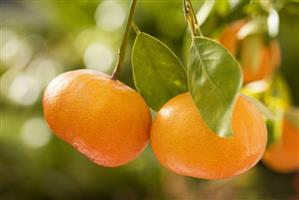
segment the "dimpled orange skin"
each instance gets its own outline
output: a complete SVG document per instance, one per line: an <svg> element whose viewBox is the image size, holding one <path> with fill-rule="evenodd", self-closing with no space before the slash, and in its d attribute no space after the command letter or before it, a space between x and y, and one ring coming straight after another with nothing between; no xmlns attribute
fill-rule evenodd
<svg viewBox="0 0 299 200"><path fill-rule="evenodd" d="M135 91L121 82L117 81L111 80L109 76L102 73L91 70L75 70L60 75L50 82L44 94L43 101L44 116L50 127L58 137L75 147L76 149L97 164L108 167L115 167L123 165L136 158L144 149L148 143L151 120L150 112L143 98Z"/></svg>
<svg viewBox="0 0 299 200"><path fill-rule="evenodd" d="M280 141L271 145L266 151L263 158L263 163L275 171L283 173L287 173L299 170L299 129L294 126L289 122L286 119L284 120L282 137Z"/></svg>
<svg viewBox="0 0 299 200"><path fill-rule="evenodd" d="M277 40L272 40L269 46L265 45L260 50L261 54L260 58L261 58L259 63L256 69L253 69L251 65L253 64L251 62L252 60L249 54L249 57L244 59L246 61L240 62L243 70L243 78L245 83L265 79L271 76L275 68L279 66L281 57L280 53L280 49ZM230 25L224 30L219 39L219 42L224 46L234 55L236 56L238 43L240 42L241 45L246 45L246 41L239 41L237 35L239 31L246 22L245 20L239 20Z"/></svg>
<svg viewBox="0 0 299 200"><path fill-rule="evenodd" d="M234 110L232 119L234 135L229 138L220 138L206 126L193 102L190 93L184 93L173 98L162 107L152 125L151 134L151 144L154 152L159 161L167 168L178 174L192 177L208 179L219 179L228 178L243 173L255 165L261 158L264 152L267 140L267 134L265 124L262 116L259 111L242 96L239 97Z"/></svg>

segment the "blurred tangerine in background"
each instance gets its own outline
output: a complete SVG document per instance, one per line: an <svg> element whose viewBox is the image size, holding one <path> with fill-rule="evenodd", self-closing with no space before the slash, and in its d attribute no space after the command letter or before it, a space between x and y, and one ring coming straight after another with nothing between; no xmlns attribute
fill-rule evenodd
<svg viewBox="0 0 299 200"><path fill-rule="evenodd" d="M207 179L223 179L232 177L246 172L258 162L264 153L267 141L267 131L263 117L259 111L247 100L243 96L239 96L233 111L232 126L234 135L228 138L221 138L208 128L199 114L192 100L190 93L183 93L171 99L162 107L153 123L151 131L151 144L154 152L160 162L169 169L181 175Z"/></svg>
<svg viewBox="0 0 299 200"><path fill-rule="evenodd" d="M281 57L280 53L280 49L277 39L272 39L268 44L265 38L264 33L257 33L249 35L243 38L240 38L240 32L243 27L248 23L246 20L239 20L227 26L221 34L218 41L222 44L237 58L241 65L243 71L244 81L246 83L266 79L271 77L275 69L279 66Z"/></svg>
<svg viewBox="0 0 299 200"><path fill-rule="evenodd" d="M265 153L263 160L264 164L268 166L275 171L283 173L288 173L294 171L298 171L299 169L299 128L294 125L291 121L290 122L286 116L283 123L283 127L282 136L280 140L273 144L271 144Z"/></svg>

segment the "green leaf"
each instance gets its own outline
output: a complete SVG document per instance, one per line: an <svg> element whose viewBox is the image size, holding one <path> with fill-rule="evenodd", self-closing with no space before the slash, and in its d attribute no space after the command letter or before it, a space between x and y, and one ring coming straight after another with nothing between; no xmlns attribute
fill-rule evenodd
<svg viewBox="0 0 299 200"><path fill-rule="evenodd" d="M241 95L244 97L260 111L266 119L273 120L275 119L275 117L271 110L266 107L263 103L256 99L252 97L244 95Z"/></svg>
<svg viewBox="0 0 299 200"><path fill-rule="evenodd" d="M278 111L286 112L290 107L291 103L291 101L290 93L287 82L284 79L281 74L276 74L272 79L272 81L269 87L265 93L264 96L263 100L265 104L271 110L275 113Z"/></svg>
<svg viewBox="0 0 299 200"><path fill-rule="evenodd" d="M253 97L260 100L262 99L265 93L270 86L271 85L271 81L267 80L258 80L260 81L256 81L248 83L242 87L241 92L246 95L249 96Z"/></svg>
<svg viewBox="0 0 299 200"><path fill-rule="evenodd" d="M279 141L282 135L283 116L283 113L281 112L277 113L276 112L275 119L266 119L266 124L268 136L267 144L267 148L273 144Z"/></svg>
<svg viewBox="0 0 299 200"><path fill-rule="evenodd" d="M223 1L216 1L216 9L217 13L221 16L226 16L229 12L230 8L228 0L223 0L225 1L221 0Z"/></svg>
<svg viewBox="0 0 299 200"><path fill-rule="evenodd" d="M203 37L197 37L192 40L189 62L187 69L187 71L189 90L198 109L203 119L213 132L214 131L219 137L224 137L232 135L231 125L232 111L242 83L242 75L240 66L233 56L221 45L214 41Z"/></svg>
<svg viewBox="0 0 299 200"><path fill-rule="evenodd" d="M157 111L171 98L179 94L187 91L187 81L186 74L184 70L182 65L179 60L171 50L164 44L160 41L153 37L145 33L138 33L134 44L132 58L133 69L133 73L135 85L140 94L144 97L150 107L156 111Z"/></svg>
<svg viewBox="0 0 299 200"><path fill-rule="evenodd" d="M258 100L254 91L257 90L261 89L261 91L265 93L264 89L265 85L268 89L269 87L267 83L268 82L256 81L258 82L249 83L252 84L253 93L250 93L250 92L245 95L241 94L262 113L264 117L267 129L268 137L267 144L267 148L273 144L280 140L282 131L282 123L284 114L284 110L275 110L274 112L272 108L272 110L260 100L263 100L261 99ZM255 88L253 87L258 87L260 86L263 88ZM259 83L255 86L254 83ZM248 88L249 85L244 86ZM244 87L243 89L242 93L243 91L244 93Z"/></svg>

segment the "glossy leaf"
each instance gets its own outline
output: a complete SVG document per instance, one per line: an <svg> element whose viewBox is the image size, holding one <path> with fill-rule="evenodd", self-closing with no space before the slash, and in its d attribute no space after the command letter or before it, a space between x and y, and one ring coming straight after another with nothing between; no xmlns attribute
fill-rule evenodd
<svg viewBox="0 0 299 200"><path fill-rule="evenodd" d="M212 40L202 37L197 37L192 40L189 63L187 71L189 90L198 109L203 119L210 128L212 130L218 135L222 137L232 135L231 122L233 108L242 83L242 78L241 69L238 63L235 59L223 46Z"/></svg>
<svg viewBox="0 0 299 200"><path fill-rule="evenodd" d="M164 44L160 41L153 37L147 34L143 33L138 33L134 44L132 57L133 71L134 80L136 88L145 99L150 107L157 111L171 98L179 94L187 91L187 81L186 74L181 63L172 51Z"/></svg>

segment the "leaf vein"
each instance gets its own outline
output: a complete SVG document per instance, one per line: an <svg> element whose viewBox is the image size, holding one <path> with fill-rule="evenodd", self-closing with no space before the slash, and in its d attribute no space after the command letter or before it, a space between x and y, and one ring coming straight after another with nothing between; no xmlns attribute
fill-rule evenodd
<svg viewBox="0 0 299 200"><path fill-rule="evenodd" d="M206 74L207 78L211 84L215 89L218 94L224 99L224 104L227 106L229 106L228 100L226 98L218 88L214 82L212 81L210 76L205 68L204 64L203 63L202 59L200 55L199 50L197 47L197 45L195 45L195 49L196 48L199 59L200 62L203 67L203 69Z"/></svg>

